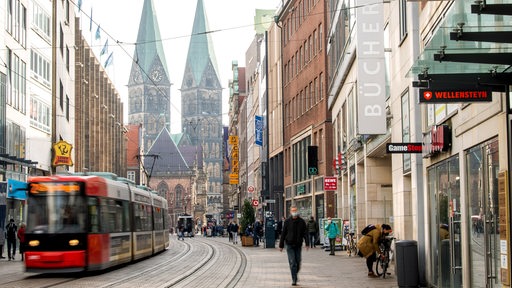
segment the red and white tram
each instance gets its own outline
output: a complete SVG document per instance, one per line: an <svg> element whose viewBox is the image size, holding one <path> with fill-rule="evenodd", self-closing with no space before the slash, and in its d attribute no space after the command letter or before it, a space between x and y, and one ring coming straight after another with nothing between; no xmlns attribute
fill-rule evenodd
<svg viewBox="0 0 512 288"><path fill-rule="evenodd" d="M99 270L122 264L153 255L166 249L169 245L167 201L148 190L139 188L128 183L97 176L79 175L58 175L52 176L30 177L28 183L27 215L25 262L27 272L75 272Z"/></svg>

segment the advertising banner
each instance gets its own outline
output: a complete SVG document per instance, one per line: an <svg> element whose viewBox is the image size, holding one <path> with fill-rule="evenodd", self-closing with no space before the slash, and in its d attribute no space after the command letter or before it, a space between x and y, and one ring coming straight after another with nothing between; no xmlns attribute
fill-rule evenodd
<svg viewBox="0 0 512 288"><path fill-rule="evenodd" d="M261 146L263 145L263 121L262 116L255 115L255 144Z"/></svg>
<svg viewBox="0 0 512 288"><path fill-rule="evenodd" d="M384 34L383 2L377 3L373 0L358 0L356 9L357 41L357 78L358 134L385 134L387 131L386 110L386 106L385 102L386 96L385 75L386 73L384 51Z"/></svg>

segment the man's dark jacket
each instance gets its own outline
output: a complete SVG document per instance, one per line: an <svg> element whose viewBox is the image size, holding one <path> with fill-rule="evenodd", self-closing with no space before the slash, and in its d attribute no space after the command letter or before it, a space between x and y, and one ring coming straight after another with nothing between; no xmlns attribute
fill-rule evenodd
<svg viewBox="0 0 512 288"><path fill-rule="evenodd" d="M280 238L279 247L284 249L284 244L293 247L301 247L304 239L307 247L309 244L309 240L306 222L302 218L298 217L294 219L291 217L286 219L283 226L283 230L282 234Z"/></svg>

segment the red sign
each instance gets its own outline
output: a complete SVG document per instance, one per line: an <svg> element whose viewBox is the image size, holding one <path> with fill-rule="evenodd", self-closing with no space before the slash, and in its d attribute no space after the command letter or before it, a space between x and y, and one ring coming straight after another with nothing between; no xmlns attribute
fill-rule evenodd
<svg viewBox="0 0 512 288"><path fill-rule="evenodd" d="M470 90L464 89L454 89L440 90L424 89L420 89L419 102L422 103L440 103L481 102L487 102L492 101L492 90L488 89L474 89Z"/></svg>
<svg viewBox="0 0 512 288"><path fill-rule="evenodd" d="M257 199L253 199L252 202L252 206L258 206L259 205L259 201Z"/></svg>
<svg viewBox="0 0 512 288"><path fill-rule="evenodd" d="M325 177L324 180L324 190L327 191L336 191L337 189L337 178L335 177Z"/></svg>
<svg viewBox="0 0 512 288"><path fill-rule="evenodd" d="M254 186L250 186L249 185L248 190L249 193L253 193L255 189Z"/></svg>

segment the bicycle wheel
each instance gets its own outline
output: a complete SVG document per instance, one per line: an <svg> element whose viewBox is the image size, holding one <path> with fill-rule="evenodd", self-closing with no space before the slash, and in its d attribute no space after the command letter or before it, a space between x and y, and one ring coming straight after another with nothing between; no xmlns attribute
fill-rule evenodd
<svg viewBox="0 0 512 288"><path fill-rule="evenodd" d="M386 259L381 259L379 256L376 261L375 273L379 276L383 276L384 279L386 276L388 265L388 261L387 263Z"/></svg>
<svg viewBox="0 0 512 288"><path fill-rule="evenodd" d="M377 276L381 276L383 271L382 262L382 261L379 256L376 261L375 268L375 272Z"/></svg>
<svg viewBox="0 0 512 288"><path fill-rule="evenodd" d="M358 254L358 251L356 243L353 243L351 249L352 247L352 253L354 256Z"/></svg>

